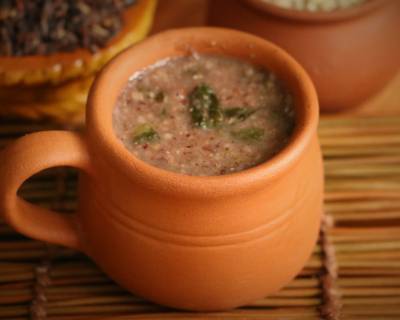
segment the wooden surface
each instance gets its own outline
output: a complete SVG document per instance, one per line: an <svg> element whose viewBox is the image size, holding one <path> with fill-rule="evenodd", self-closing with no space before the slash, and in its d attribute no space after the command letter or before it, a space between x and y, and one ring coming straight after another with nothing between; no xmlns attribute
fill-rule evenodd
<svg viewBox="0 0 400 320"><path fill-rule="evenodd" d="M399 74L379 93L363 104L352 112L355 115L400 115L400 71Z"/></svg>

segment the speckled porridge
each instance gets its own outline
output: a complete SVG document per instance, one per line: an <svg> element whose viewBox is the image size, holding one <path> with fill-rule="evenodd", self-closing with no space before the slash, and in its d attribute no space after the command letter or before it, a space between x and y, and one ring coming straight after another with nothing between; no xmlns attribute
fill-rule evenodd
<svg viewBox="0 0 400 320"><path fill-rule="evenodd" d="M113 126L116 134L128 150L141 159L155 166L168 170L185 174L202 176L221 175L239 171L252 167L265 161L273 156L287 144L294 127L294 109L291 95L286 91L273 74L246 62L223 56L195 55L177 58L164 61L133 75L118 99L113 115Z"/></svg>

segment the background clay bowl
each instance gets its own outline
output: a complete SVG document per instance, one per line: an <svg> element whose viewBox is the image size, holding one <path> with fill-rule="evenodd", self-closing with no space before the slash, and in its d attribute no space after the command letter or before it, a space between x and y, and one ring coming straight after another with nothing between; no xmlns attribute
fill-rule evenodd
<svg viewBox="0 0 400 320"><path fill-rule="evenodd" d="M385 85L400 69L400 1L380 0L372 0L361 6L332 13L311 13L282 9L258 0L235 1L219 0L212 0L209 7L209 24L239 29L259 35L272 41L284 48L298 60L306 69L315 83L319 97L322 111L335 111L355 107L381 90Z"/></svg>

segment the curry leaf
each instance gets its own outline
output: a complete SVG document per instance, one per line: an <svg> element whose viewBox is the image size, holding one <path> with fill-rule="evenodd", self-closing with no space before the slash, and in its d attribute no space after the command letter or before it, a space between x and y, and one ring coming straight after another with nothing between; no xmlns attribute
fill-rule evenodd
<svg viewBox="0 0 400 320"><path fill-rule="evenodd" d="M225 109L223 111L224 117L227 119L228 123L233 123L240 122L245 120L255 112L257 110L252 110L247 108L241 107L233 107L235 108L231 108Z"/></svg>
<svg viewBox="0 0 400 320"><path fill-rule="evenodd" d="M135 128L133 135L133 141L135 144L139 144L153 142L158 141L160 137L158 133L148 124L142 124Z"/></svg>
<svg viewBox="0 0 400 320"><path fill-rule="evenodd" d="M231 132L232 136L237 139L247 142L256 142L261 140L261 139L264 135L264 129L260 128L252 127L248 128L246 128Z"/></svg>
<svg viewBox="0 0 400 320"><path fill-rule="evenodd" d="M217 97L213 91L207 84L202 84L195 87L189 96L189 108L191 115L193 123L197 126L204 129L217 127L223 119L223 115L221 111L219 106L219 102Z"/></svg>

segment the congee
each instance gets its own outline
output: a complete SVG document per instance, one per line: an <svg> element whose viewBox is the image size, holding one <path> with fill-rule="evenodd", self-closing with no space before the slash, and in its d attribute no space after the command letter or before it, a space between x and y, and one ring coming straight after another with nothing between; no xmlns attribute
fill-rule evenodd
<svg viewBox="0 0 400 320"><path fill-rule="evenodd" d="M133 75L119 96L113 112L113 127L116 135L130 152L147 163L163 169L189 175L205 176L222 175L240 171L257 165L271 158L287 145L295 125L293 98L276 76L267 70L241 60L219 55L195 54L161 61Z"/></svg>

